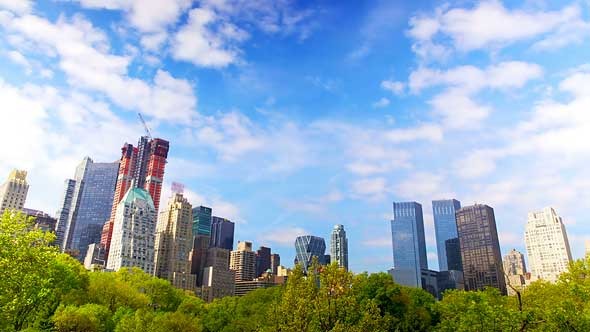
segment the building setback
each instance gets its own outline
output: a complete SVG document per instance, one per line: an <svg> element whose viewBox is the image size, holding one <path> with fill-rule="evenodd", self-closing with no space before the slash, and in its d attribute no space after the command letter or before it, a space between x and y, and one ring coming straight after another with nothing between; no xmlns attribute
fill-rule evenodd
<svg viewBox="0 0 590 332"><path fill-rule="evenodd" d="M426 251L422 207L418 202L393 202L393 214L394 218L391 223L394 268L392 272L395 281L400 284L411 287L422 287L421 269L428 270Z"/></svg>
<svg viewBox="0 0 590 332"><path fill-rule="evenodd" d="M0 187L0 214L7 210L14 210L19 211L23 209L27 196L29 186L26 180L27 172L23 170L19 170L14 169L10 173L7 179Z"/></svg>
<svg viewBox="0 0 590 332"><path fill-rule="evenodd" d="M190 253L192 249L193 240L192 231L192 207L188 201L181 194L176 193L170 200L166 208L160 212L156 226L155 243L155 264L154 275L168 280L178 288L195 291L196 287L196 275L191 273L191 268Z"/></svg>
<svg viewBox="0 0 590 332"><path fill-rule="evenodd" d="M139 188L131 188L117 206L113 228L111 247L111 252L108 257L106 267L107 269L116 271L124 267L138 267L148 274L154 274L154 238L156 219L155 207L150 195L146 190Z"/></svg>
<svg viewBox="0 0 590 332"><path fill-rule="evenodd" d="M494 212L492 208L486 205L476 204L476 205L464 207L457 211L456 216L459 240L460 244L463 268L465 288L467 290L481 290L486 287L494 287L499 289L502 294L506 294L506 285L503 270L501 253L498 238Z"/></svg>
<svg viewBox="0 0 590 332"><path fill-rule="evenodd" d="M212 216L211 229L211 241L210 243L211 247L223 248L229 250L229 251L233 250L234 236L234 230L235 226L234 223L227 219L215 216Z"/></svg>
<svg viewBox="0 0 590 332"><path fill-rule="evenodd" d="M459 201L455 199L449 199L447 200L436 200L432 201L432 205L436 238L439 269L440 271L455 270L462 270L456 266L452 268L448 268L448 261L460 262L460 252L457 250L451 252L447 252L446 241L452 239L458 239L455 215L457 210L461 209L461 205Z"/></svg>
<svg viewBox="0 0 590 332"><path fill-rule="evenodd" d="M241 281L250 281L255 278L256 270L256 254L252 250L252 242L238 242L237 250L231 251L230 260L230 269L235 271L235 278L236 282Z"/></svg>
<svg viewBox="0 0 590 332"><path fill-rule="evenodd" d="M528 220L525 230L525 239L526 247L532 280L542 279L551 282L556 282L560 274L567 271L569 264L572 260L569 243L565 227L560 217L553 208L548 207L540 211L528 213Z"/></svg>
<svg viewBox="0 0 590 332"><path fill-rule="evenodd" d="M339 266L347 270L348 270L348 240L346 236L346 232L343 225L335 225L331 234L330 253L332 262L336 262Z"/></svg>

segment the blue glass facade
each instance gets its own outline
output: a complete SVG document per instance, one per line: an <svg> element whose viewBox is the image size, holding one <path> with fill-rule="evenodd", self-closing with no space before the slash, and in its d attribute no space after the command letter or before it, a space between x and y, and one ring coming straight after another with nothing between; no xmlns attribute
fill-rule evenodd
<svg viewBox="0 0 590 332"><path fill-rule="evenodd" d="M233 250L234 236L234 223L224 218L213 216L211 226L211 233L210 246L220 248L226 249L231 251Z"/></svg>
<svg viewBox="0 0 590 332"><path fill-rule="evenodd" d="M320 264L327 264L326 260L327 258L325 254L326 246L325 242L323 238L309 235L304 236L300 236L296 238L295 245L296 253L295 264L301 264L305 273L311 265L313 257L317 257Z"/></svg>
<svg viewBox="0 0 590 332"><path fill-rule="evenodd" d="M460 252L455 251L448 253L446 247L446 241L452 239L457 238L456 212L462 207L459 201L454 199L449 199L447 200L436 200L432 201L433 214L437 247L439 270L441 271L445 271L449 270L448 261L450 260L454 262L458 260L460 261ZM448 257L449 254L454 257Z"/></svg>
<svg viewBox="0 0 590 332"><path fill-rule="evenodd" d="M418 202L393 202L393 214L394 218L391 222L394 267L393 272L395 281L400 284L412 287L421 287L421 269L428 269L427 261L422 207Z"/></svg>
<svg viewBox="0 0 590 332"><path fill-rule="evenodd" d="M193 236L200 235L211 236L212 209L204 206L199 206L192 209L193 214Z"/></svg>

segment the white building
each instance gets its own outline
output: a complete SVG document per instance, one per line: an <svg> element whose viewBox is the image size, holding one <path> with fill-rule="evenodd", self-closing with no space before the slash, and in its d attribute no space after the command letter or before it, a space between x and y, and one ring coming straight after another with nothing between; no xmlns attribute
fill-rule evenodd
<svg viewBox="0 0 590 332"><path fill-rule="evenodd" d="M532 280L542 279L551 282L557 281L559 275L567 270L572 258L569 244L565 228L561 218L557 214L553 208L547 207L541 211L528 213L528 220L525 231L525 240L531 277Z"/></svg>
<svg viewBox="0 0 590 332"><path fill-rule="evenodd" d="M341 267L348 270L348 241L346 236L346 232L343 225L335 225L331 234L331 247L330 245L331 262L335 262Z"/></svg>
<svg viewBox="0 0 590 332"><path fill-rule="evenodd" d="M252 250L252 243L247 241L243 242L238 242L237 250L231 251L230 256L230 269L235 271L235 281L250 281L255 278L256 270L256 254Z"/></svg>
<svg viewBox="0 0 590 332"><path fill-rule="evenodd" d="M25 203L29 187L29 186L26 180L27 172L23 170L15 170L17 169L11 171L7 180L0 188L0 214L6 210L22 210Z"/></svg>
<svg viewBox="0 0 590 332"><path fill-rule="evenodd" d="M106 267L107 269L116 271L123 267L138 267L149 274L154 274L154 238L156 219L155 215L156 213L152 198L148 192L141 188L132 188L125 195L117 207L116 212L110 249Z"/></svg>

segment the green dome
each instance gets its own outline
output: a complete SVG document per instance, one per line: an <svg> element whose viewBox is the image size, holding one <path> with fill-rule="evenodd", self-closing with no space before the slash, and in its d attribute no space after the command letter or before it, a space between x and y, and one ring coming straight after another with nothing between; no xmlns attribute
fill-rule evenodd
<svg viewBox="0 0 590 332"><path fill-rule="evenodd" d="M146 201L149 206L154 209L155 209L152 197L151 196L145 189L141 188L131 188L125 195L122 200L123 202L127 203L131 203L135 200L137 199L141 200Z"/></svg>

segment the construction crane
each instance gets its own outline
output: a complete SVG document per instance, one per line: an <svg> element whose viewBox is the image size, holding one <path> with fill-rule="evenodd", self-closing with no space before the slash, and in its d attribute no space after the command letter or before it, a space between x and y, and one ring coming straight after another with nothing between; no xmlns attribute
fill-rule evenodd
<svg viewBox="0 0 590 332"><path fill-rule="evenodd" d="M152 140L152 136L148 126L141 113L138 113L139 118L143 125L147 135L150 140Z"/></svg>

